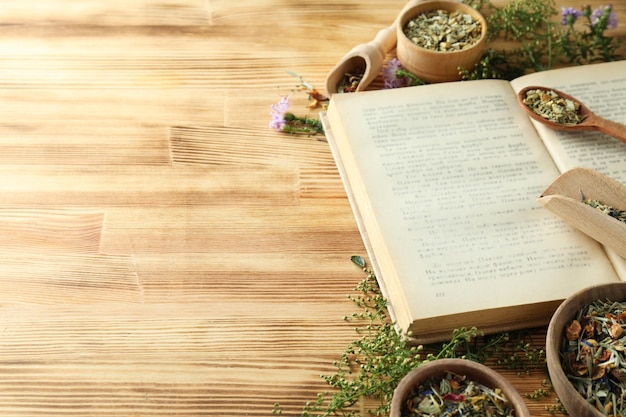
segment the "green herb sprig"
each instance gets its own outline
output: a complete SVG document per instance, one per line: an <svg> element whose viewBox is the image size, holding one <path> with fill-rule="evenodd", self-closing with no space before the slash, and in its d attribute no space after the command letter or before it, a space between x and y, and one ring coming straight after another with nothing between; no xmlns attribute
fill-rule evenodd
<svg viewBox="0 0 626 417"><path fill-rule="evenodd" d="M489 0L461 0L479 11L486 17L488 29L487 50L474 68L470 70L459 68L461 79L465 80L488 79L499 79L512 80L524 74L552 69L561 66L581 65L597 62L618 60L623 58L618 52L622 40L612 36L606 31L614 28L617 23L611 6L605 6L592 11L589 5L577 10L570 7L561 9L561 20L558 19L559 12L555 7L555 0L511 0L503 6L496 6ZM421 85L425 82L401 67L397 61L389 68L396 71L382 71L386 86L396 87Z"/></svg>
<svg viewBox="0 0 626 417"><path fill-rule="evenodd" d="M612 10L609 5L601 10L592 11L587 5L579 12L570 8L562 10L560 22L556 17L560 14L555 5L554 0L512 0L502 7L497 7L489 0L464 0L463 2L482 12L486 17L488 29L488 50L473 70L460 70L464 80L492 78L511 80L527 73L548 70L559 66L580 65L604 61L615 61L624 58L617 52L621 44L620 39L607 34L606 30L612 27ZM494 41L501 40L508 43L505 48L498 48Z"/></svg>
<svg viewBox="0 0 626 417"><path fill-rule="evenodd" d="M443 358L461 357L459 351L480 333L476 328L455 330L450 341L436 349L431 349L431 353L425 353L423 346L410 343L410 334L401 335L389 319L386 300L382 295L373 272L366 267L364 258L354 255L351 260L365 272L366 276L355 288L356 294L347 296L360 310L343 320L356 323L355 329L358 338L350 343L339 359L332 364L337 369L334 374L321 376L333 390L318 394L316 400L305 404L301 415L305 417L339 415L344 416L357 416L356 404L366 398L376 400L376 407L367 411L369 415L380 416L388 415L393 391L401 379L410 371L423 362ZM275 415L283 414L280 405L276 404L273 411Z"/></svg>
<svg viewBox="0 0 626 417"><path fill-rule="evenodd" d="M613 61L621 58L616 52L620 44L619 40L605 35L605 31L617 25L611 6L604 6L592 11L589 5L585 5L580 12L571 8L564 11L562 24L567 28L558 39L558 47L557 51L561 51L566 62L579 65L604 61ZM581 17L583 30L579 29L581 25L576 21Z"/></svg>
<svg viewBox="0 0 626 417"><path fill-rule="evenodd" d="M611 6L593 12L588 5L580 11L576 11L571 8L565 9L561 12L562 20L554 19L559 13L555 7L555 0L512 0L502 7L497 7L489 0L463 0L468 4L485 14L488 25L488 41L491 46L473 70L460 70L464 80L494 78L511 80L527 73L546 70L565 65L579 65L603 61L615 61L623 58L617 53L622 40L608 35L605 31L613 26ZM499 49L490 42L495 40L502 40L515 46ZM585 23L577 22L579 17L583 19Z"/></svg>
<svg viewBox="0 0 626 417"><path fill-rule="evenodd" d="M367 415L383 417L388 415L394 389L406 374L424 362L446 358L463 358L483 363L493 361L502 366L528 373L532 369L545 370L545 357L542 349L536 347L526 332L503 333L485 336L476 328L463 328L454 330L448 342L423 346L412 343L411 334L400 334L388 315L386 298L382 295L374 274L366 265L365 260L359 256L353 256L350 260L362 269L366 276L355 288L355 293L347 296L359 310L343 319L355 324L356 339L350 343L337 361L333 362L335 373L320 376L329 385L330 389L317 395L316 400L305 403L301 413L301 417L322 417L336 415L347 417L359 416L360 405L365 399L372 408L366 410ZM277 402L273 410L273 415L282 415L282 409ZM537 394L532 399L544 398Z"/></svg>

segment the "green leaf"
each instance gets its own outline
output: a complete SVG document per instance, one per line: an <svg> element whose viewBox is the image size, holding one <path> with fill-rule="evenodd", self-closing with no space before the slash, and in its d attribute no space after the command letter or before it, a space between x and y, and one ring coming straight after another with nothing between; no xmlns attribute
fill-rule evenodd
<svg viewBox="0 0 626 417"><path fill-rule="evenodd" d="M366 264L365 260L363 257L356 255L351 257L351 261L358 266L362 268L365 268Z"/></svg>

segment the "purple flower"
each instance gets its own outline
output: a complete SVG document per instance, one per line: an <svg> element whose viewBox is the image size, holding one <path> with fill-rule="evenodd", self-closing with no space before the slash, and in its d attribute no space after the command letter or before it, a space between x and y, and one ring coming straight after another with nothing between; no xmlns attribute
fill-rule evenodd
<svg viewBox="0 0 626 417"><path fill-rule="evenodd" d="M596 25L601 18L606 18L607 28L616 28L618 24L618 19L616 14L612 10L611 4L606 6L601 6L594 10L591 15L591 19L592 25Z"/></svg>
<svg viewBox="0 0 626 417"><path fill-rule="evenodd" d="M563 26L569 25L573 25L578 18L583 16L583 13L581 11L577 10L572 7L568 7L566 8L562 6L561 9L562 9L562 13L561 14L562 18L561 22Z"/></svg>
<svg viewBox="0 0 626 417"><path fill-rule="evenodd" d="M384 88L389 89L394 88L398 88L406 86L410 83L407 77L398 78L397 74L398 70L402 69L402 66L400 62L397 58L393 58L387 62L387 65L383 68L383 72Z"/></svg>
<svg viewBox="0 0 626 417"><path fill-rule="evenodd" d="M282 96L278 103L271 105L271 109L270 114L273 117L269 124L270 128L278 131L282 131L286 125L285 114L290 106L291 104L289 96Z"/></svg>

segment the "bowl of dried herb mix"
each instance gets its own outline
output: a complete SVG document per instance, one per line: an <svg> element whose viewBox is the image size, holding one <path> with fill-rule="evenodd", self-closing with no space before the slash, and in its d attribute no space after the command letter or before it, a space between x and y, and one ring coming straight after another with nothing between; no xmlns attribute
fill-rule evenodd
<svg viewBox="0 0 626 417"><path fill-rule="evenodd" d="M514 387L501 375L492 369L479 363L463 359L439 359L421 365L406 375L397 386L392 399L390 417L418 417L427 416L432 417L481 416L504 417L530 417L530 413L523 399Z"/></svg>
<svg viewBox="0 0 626 417"><path fill-rule="evenodd" d="M555 312L549 324L546 339L546 359L551 382L562 404L570 415L580 417L597 417L609 415L624 415L626 411L626 330L626 282L616 282L589 287L574 294L565 300Z"/></svg>
<svg viewBox="0 0 626 417"><path fill-rule="evenodd" d="M487 22L480 12L468 5L453 1L426 1L419 3L403 12L399 18L396 28L397 36L397 47L396 54L402 66L427 82L443 82L461 80L460 69L472 70L483 55L487 38Z"/></svg>

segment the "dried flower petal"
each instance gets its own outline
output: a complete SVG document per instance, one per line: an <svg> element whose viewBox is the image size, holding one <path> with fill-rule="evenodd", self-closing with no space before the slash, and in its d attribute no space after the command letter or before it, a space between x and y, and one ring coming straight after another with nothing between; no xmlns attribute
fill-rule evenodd
<svg viewBox="0 0 626 417"><path fill-rule="evenodd" d="M609 332L611 336L613 339L617 339L621 336L623 332L623 328L619 324L615 323L609 328Z"/></svg>
<svg viewBox="0 0 626 417"><path fill-rule="evenodd" d="M606 367L601 366L599 366L595 368L591 376L592 380L597 380L601 378L605 375L606 371Z"/></svg>
<svg viewBox="0 0 626 417"><path fill-rule="evenodd" d="M577 340L581 334L582 328L579 321L574 319L566 329L566 336L567 340L572 341Z"/></svg>

